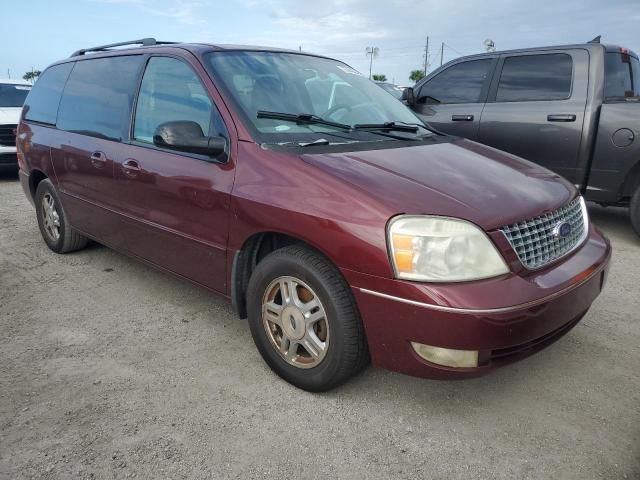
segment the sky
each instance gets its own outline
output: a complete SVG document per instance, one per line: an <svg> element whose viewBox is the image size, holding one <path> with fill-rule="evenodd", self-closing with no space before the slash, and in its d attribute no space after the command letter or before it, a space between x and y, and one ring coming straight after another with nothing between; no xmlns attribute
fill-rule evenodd
<svg viewBox="0 0 640 480"><path fill-rule="evenodd" d="M0 56L0 78L19 77L32 68L40 70L80 48L146 37L176 41L260 45L296 49L330 56L342 60L365 74L369 74L369 58L366 54L367 47L378 47L378 55L373 60L373 73L385 74L389 80L401 85L411 84L408 78L411 70L424 68L425 44L429 36L429 71L440 65L441 48L444 63L462 55L482 52L485 39L493 40L498 50L527 47L581 43L601 34L603 43L618 44L640 53L640 0L483 0L262 0L34 0L24 1L0 0L3 4L0 37L3 50Z"/></svg>

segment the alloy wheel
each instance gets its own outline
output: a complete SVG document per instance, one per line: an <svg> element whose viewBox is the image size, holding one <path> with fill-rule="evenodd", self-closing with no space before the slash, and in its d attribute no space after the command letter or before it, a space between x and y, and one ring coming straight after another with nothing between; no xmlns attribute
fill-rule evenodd
<svg viewBox="0 0 640 480"><path fill-rule="evenodd" d="M44 229L46 233L52 241L57 242L60 237L60 218L55 200L50 193L45 193L42 198L42 217Z"/></svg>
<svg viewBox="0 0 640 480"><path fill-rule="evenodd" d="M320 364L326 355L329 344L329 326L324 308L317 294L304 282L292 276L282 276L272 281L266 289L262 302L262 319L264 327L271 344L286 362L298 368L311 368Z"/></svg>

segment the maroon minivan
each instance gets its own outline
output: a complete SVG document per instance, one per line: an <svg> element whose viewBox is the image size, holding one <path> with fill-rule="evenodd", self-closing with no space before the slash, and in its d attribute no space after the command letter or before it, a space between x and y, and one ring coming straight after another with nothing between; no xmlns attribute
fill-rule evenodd
<svg viewBox="0 0 640 480"><path fill-rule="evenodd" d="M169 43L146 39L79 51L46 69L26 100L18 132L18 158L23 189L34 204L44 242L57 253L79 250L91 239L227 297L241 318L248 317L255 344L270 367L290 383L310 391L328 390L354 375L369 363L412 375L434 378L466 378L529 355L553 342L578 323L604 286L611 250L608 240L589 221L584 202L572 185L550 171L490 147L431 131L401 102L345 64L329 58L292 51L248 47Z"/></svg>

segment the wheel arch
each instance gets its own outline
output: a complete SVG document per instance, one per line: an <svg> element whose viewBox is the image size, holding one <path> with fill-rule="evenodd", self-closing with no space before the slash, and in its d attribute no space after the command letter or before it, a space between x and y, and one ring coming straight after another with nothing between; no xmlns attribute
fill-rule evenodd
<svg viewBox="0 0 640 480"><path fill-rule="evenodd" d="M38 169L35 169L30 171L29 178L29 189L32 199L36 200L35 199L35 194L38 186L41 181L49 178L44 172Z"/></svg>
<svg viewBox="0 0 640 480"><path fill-rule="evenodd" d="M637 188L640 188L640 158L635 164L631 167L625 177L621 193L622 197L632 197Z"/></svg>
<svg viewBox="0 0 640 480"><path fill-rule="evenodd" d="M233 308L241 319L247 318L246 295L250 277L256 266L271 252L292 245L302 245L321 255L338 268L336 264L321 250L304 239L277 231L262 231L253 234L244 241L241 248L234 253L231 269L229 290Z"/></svg>

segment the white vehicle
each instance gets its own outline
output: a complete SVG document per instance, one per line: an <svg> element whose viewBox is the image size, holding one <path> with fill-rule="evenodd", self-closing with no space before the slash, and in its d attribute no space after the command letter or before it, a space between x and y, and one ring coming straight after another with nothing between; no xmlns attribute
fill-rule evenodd
<svg viewBox="0 0 640 480"><path fill-rule="evenodd" d="M31 84L23 80L13 79L0 79L0 171L5 170L17 170L17 164L15 131L19 120L24 101L31 88Z"/></svg>

